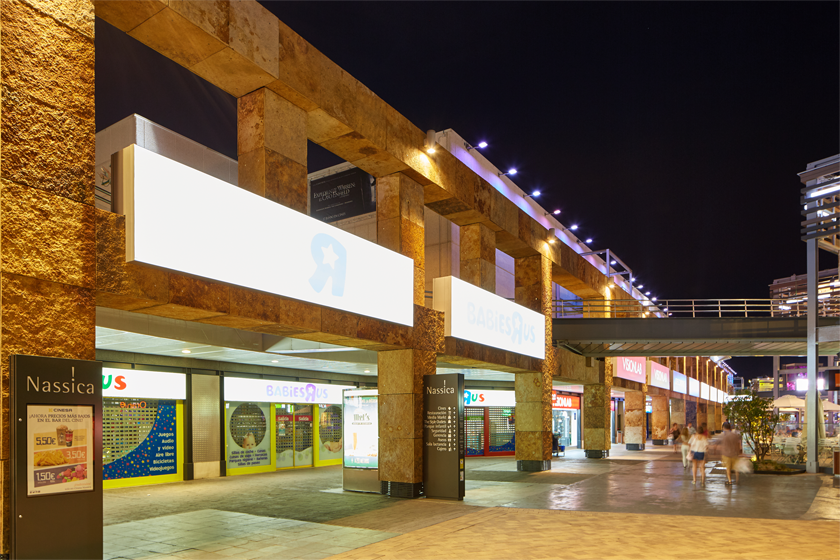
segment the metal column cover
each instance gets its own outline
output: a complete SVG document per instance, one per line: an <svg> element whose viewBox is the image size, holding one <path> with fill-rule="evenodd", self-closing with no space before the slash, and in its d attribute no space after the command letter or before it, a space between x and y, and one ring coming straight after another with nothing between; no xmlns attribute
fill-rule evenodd
<svg viewBox="0 0 840 560"><path fill-rule="evenodd" d="M207 470L214 470L210 463L214 464L217 472L220 461L222 433L221 435L220 376L204 375L192 374L191 379L193 460L195 467L195 478L204 478L209 474L214 475Z"/></svg>

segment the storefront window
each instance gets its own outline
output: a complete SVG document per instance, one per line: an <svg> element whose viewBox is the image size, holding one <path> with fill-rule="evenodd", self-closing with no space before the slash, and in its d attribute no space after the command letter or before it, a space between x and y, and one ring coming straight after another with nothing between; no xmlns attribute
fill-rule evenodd
<svg viewBox="0 0 840 560"><path fill-rule="evenodd" d="M477 456L484 455L484 408L472 407L465 407L465 413L466 455L471 456Z"/></svg>
<svg viewBox="0 0 840 560"><path fill-rule="evenodd" d="M164 475L177 474L178 460L176 434L176 400L167 400L128 398L103 398L103 425L102 434L103 456L103 480L112 480Z"/></svg>
<svg viewBox="0 0 840 560"><path fill-rule="evenodd" d="M319 419L318 423L319 441L319 460L324 461L337 459L341 459L343 455L342 416L341 406L335 405L321 404L319 407Z"/></svg>
<svg viewBox="0 0 840 560"><path fill-rule="evenodd" d="M492 453L496 452L515 451L515 418L514 409L510 408L496 407L488 407L488 411L490 426L489 451Z"/></svg>

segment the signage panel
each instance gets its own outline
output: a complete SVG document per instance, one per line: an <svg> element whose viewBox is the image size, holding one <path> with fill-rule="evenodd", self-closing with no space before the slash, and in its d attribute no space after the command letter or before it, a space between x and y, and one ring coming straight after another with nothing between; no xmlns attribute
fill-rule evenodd
<svg viewBox="0 0 840 560"><path fill-rule="evenodd" d="M696 379L692 378L688 378L688 395L696 397L700 397L700 382Z"/></svg>
<svg viewBox="0 0 840 560"><path fill-rule="evenodd" d="M102 439L102 369L101 362L15 355L11 359L10 416L10 499L9 556L18 559L51 558L76 559L103 558Z"/></svg>
<svg viewBox="0 0 840 560"><path fill-rule="evenodd" d="M643 357L622 357L616 359L617 365L615 375L620 378L638 382L643 384L647 382L646 365L646 359Z"/></svg>
<svg viewBox="0 0 840 560"><path fill-rule="evenodd" d="M344 467L359 469L378 469L378 395L377 390L348 390L344 392L344 420L343 424L344 436Z"/></svg>
<svg viewBox="0 0 840 560"><path fill-rule="evenodd" d="M489 390L468 389L464 391L464 405L475 407L515 407L515 391Z"/></svg>
<svg viewBox="0 0 840 560"><path fill-rule="evenodd" d="M342 393L346 388L351 390L352 386L281 381L277 380L225 377L224 382L225 400L230 401L257 402L292 403L338 404L342 404Z"/></svg>
<svg viewBox="0 0 840 560"><path fill-rule="evenodd" d="M707 400L709 400L710 394L710 387L708 384L701 382L700 385L700 398Z"/></svg>
<svg viewBox="0 0 840 560"><path fill-rule="evenodd" d="M445 336L450 336L541 359L545 359L545 317L540 314L483 289L479 288L452 276L434 279L433 308L445 313Z"/></svg>
<svg viewBox="0 0 840 560"><path fill-rule="evenodd" d="M424 492L427 497L462 500L465 494L465 435L463 374L424 375L424 443L423 464Z"/></svg>
<svg viewBox="0 0 840 560"><path fill-rule="evenodd" d="M673 371L673 391L678 393L687 394L687 377L679 372Z"/></svg>
<svg viewBox="0 0 840 560"><path fill-rule="evenodd" d="M178 474L179 454L177 440L176 407L176 400L153 400L150 404L154 405L157 411L152 427L144 439L131 451L119 458L103 466L103 480L113 480L150 476L171 475ZM119 404L139 404L141 408L147 406L146 400L139 402Z"/></svg>
<svg viewBox="0 0 840 560"><path fill-rule="evenodd" d="M411 259L305 215L140 147L133 145L121 151L126 222L126 261L143 263L409 326L413 325L414 264ZM382 275L371 271L388 271Z"/></svg>
<svg viewBox="0 0 840 560"><path fill-rule="evenodd" d="M161 372L112 368L105 367L102 375L103 389L103 397L163 399L186 400L186 375L177 373Z"/></svg>
<svg viewBox="0 0 840 560"><path fill-rule="evenodd" d="M233 469L251 467L264 467L272 464L271 455L271 436L272 432L270 424L273 417L268 405L251 402L227 402L226 406L227 424L227 469Z"/></svg>
<svg viewBox="0 0 840 560"><path fill-rule="evenodd" d="M717 396L717 392L718 390L714 387L710 386L709 393L709 400L712 402L718 402Z"/></svg>
<svg viewBox="0 0 840 560"><path fill-rule="evenodd" d="M666 389L670 389L670 369L655 362L651 361L650 364L650 385L660 388Z"/></svg>
<svg viewBox="0 0 840 560"><path fill-rule="evenodd" d="M552 398L552 409L580 409L580 396L563 395L553 391Z"/></svg>
<svg viewBox="0 0 840 560"><path fill-rule="evenodd" d="M327 223L354 217L365 213L376 212L376 197L375 193L376 181L374 177L360 169L354 168L324 177L311 180L309 184L310 196L310 216Z"/></svg>

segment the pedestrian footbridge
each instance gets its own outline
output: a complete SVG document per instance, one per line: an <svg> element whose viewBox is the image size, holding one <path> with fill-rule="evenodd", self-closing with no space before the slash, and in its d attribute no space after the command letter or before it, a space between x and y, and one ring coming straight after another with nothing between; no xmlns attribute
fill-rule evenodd
<svg viewBox="0 0 840 560"><path fill-rule="evenodd" d="M648 312L635 313L621 312L600 313L592 308L584 309L577 316L569 317L568 308L555 306L555 317L553 321L553 344L588 357L631 356L712 356L717 355L740 356L782 356L803 355L807 354L807 317L764 312L739 312L717 311L713 313L685 313L675 317L667 306L648 307ZM840 353L840 318L836 316L820 316L818 322L818 338L820 355L828 355Z"/></svg>

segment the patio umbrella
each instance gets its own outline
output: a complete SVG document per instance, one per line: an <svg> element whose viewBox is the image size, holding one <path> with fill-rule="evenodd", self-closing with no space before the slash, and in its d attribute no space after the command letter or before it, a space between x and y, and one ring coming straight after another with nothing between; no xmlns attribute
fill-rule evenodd
<svg viewBox="0 0 840 560"><path fill-rule="evenodd" d="M785 395L773 401L772 406L775 408L805 408L805 402L804 400L793 395Z"/></svg>
<svg viewBox="0 0 840 560"><path fill-rule="evenodd" d="M826 436L824 414L823 407L823 403L819 396L820 395L816 395L817 403L817 415L815 420L817 421L817 437L823 440ZM806 397L806 401L811 397L810 392ZM806 415L806 423L810 420Z"/></svg>
<svg viewBox="0 0 840 560"><path fill-rule="evenodd" d="M838 405L832 402L827 400L823 400L822 402L824 411L829 411L833 412L840 411L840 405Z"/></svg>

